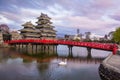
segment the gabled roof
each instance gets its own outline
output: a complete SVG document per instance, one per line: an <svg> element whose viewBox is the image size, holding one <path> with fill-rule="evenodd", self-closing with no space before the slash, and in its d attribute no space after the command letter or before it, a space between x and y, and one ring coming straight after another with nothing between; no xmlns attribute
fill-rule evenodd
<svg viewBox="0 0 120 80"><path fill-rule="evenodd" d="M21 26L28 27L34 28L34 26L31 22L32 21L27 22Z"/></svg>

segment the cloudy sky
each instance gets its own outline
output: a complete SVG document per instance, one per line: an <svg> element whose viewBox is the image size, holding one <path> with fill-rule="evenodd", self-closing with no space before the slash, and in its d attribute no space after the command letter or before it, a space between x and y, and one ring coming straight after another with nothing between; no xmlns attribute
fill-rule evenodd
<svg viewBox="0 0 120 80"><path fill-rule="evenodd" d="M52 18L53 25L54 25L56 30L58 31L57 33L58 35L71 34L75 34L77 28L81 30L79 31L82 33L89 31L95 34L102 35L107 34L107 33L116 29L116 27L120 26L120 0L0 0L0 24L7 24L10 28L12 30L18 30L24 27L20 26L27 21L32 21L32 23L36 25L35 23L37 20L36 18L42 13L48 14L48 16Z"/></svg>

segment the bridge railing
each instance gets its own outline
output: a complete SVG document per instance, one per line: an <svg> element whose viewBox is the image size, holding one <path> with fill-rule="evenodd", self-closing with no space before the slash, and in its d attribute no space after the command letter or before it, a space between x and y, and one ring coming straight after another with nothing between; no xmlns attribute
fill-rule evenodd
<svg viewBox="0 0 120 80"><path fill-rule="evenodd" d="M89 42L80 42L72 41L58 40L48 40L44 39L40 40L28 39L22 39L18 40L12 40L5 43L12 44L21 44L28 43L26 44L30 43L41 44L54 44L52 45L56 44L67 45L75 46L88 47L98 49L109 50L114 52L114 54L117 49L117 45L115 44L109 44L103 43Z"/></svg>

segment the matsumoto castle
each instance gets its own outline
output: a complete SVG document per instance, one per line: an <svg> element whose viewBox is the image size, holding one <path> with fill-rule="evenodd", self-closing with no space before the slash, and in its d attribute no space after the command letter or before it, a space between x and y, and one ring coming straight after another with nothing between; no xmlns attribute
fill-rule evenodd
<svg viewBox="0 0 120 80"><path fill-rule="evenodd" d="M32 22L27 22L21 26L24 26L24 28L18 31L22 32L20 33L22 37L22 39L45 39L43 38L48 39L55 39L56 37L56 31L54 30L54 26L50 25L53 23L49 20L51 20L51 18L47 16L47 14L40 13L42 14L37 18L39 20L35 23L38 24L36 26L31 23Z"/></svg>

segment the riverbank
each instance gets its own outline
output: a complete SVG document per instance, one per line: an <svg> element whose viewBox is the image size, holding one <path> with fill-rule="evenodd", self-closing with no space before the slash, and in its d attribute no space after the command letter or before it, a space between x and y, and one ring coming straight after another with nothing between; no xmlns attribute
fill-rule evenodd
<svg viewBox="0 0 120 80"><path fill-rule="evenodd" d="M7 45L9 44L4 43L0 43L0 48L10 48L12 46Z"/></svg>
<svg viewBox="0 0 120 80"><path fill-rule="evenodd" d="M118 53L115 55L110 54L103 62L104 63L100 64L99 71L100 76L102 80L120 80L120 54Z"/></svg>

